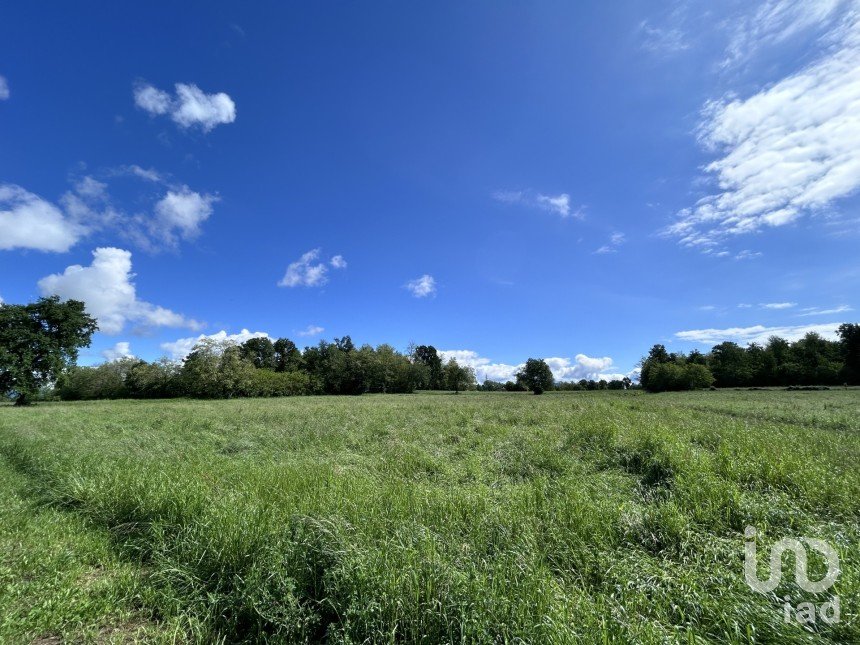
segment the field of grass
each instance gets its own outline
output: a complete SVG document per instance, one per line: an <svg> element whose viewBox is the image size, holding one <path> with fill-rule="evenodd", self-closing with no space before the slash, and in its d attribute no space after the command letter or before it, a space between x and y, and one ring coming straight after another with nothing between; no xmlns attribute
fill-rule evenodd
<svg viewBox="0 0 860 645"><path fill-rule="evenodd" d="M743 643L860 642L860 390L824 392L732 391L647 395L637 392L558 392L538 397L520 394L402 395L214 401L127 401L42 404L30 409L0 406L0 642L176 642L485 643L730 642ZM839 552L842 570L834 587L817 597L798 588L787 560L782 584L769 596L753 592L743 580L745 526L758 528L761 578L768 545L785 536L827 539ZM803 626L784 621L784 596L793 603L841 599L841 621ZM810 578L821 578L825 564L813 558Z"/></svg>

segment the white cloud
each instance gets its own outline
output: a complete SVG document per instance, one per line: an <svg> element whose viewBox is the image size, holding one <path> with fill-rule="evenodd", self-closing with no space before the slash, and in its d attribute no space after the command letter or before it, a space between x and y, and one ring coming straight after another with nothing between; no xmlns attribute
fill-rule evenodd
<svg viewBox="0 0 860 645"><path fill-rule="evenodd" d="M427 297L436 294L436 283L434 278L430 274L425 274L418 278L410 281L404 286L410 291L414 297L419 298Z"/></svg>
<svg viewBox="0 0 860 645"><path fill-rule="evenodd" d="M681 29L673 27L667 28L658 27L651 24L647 21L642 21L639 26L639 32L642 37L642 47L650 52L655 53L675 54L689 49L690 45L687 36Z"/></svg>
<svg viewBox="0 0 860 645"><path fill-rule="evenodd" d="M170 110L171 106L172 100L169 94L150 85L143 84L135 87L134 94L135 104L140 108L154 115L160 115L165 114Z"/></svg>
<svg viewBox="0 0 860 645"><path fill-rule="evenodd" d="M754 259L762 256L762 253L749 250L742 250L734 256L734 260L741 260ZM718 255L723 255L722 253L718 253Z"/></svg>
<svg viewBox="0 0 860 645"><path fill-rule="evenodd" d="M830 315L853 311L853 308L847 305L840 305L829 309L824 309L817 307L803 308L803 313L797 314L799 317L803 317L823 315Z"/></svg>
<svg viewBox="0 0 860 645"><path fill-rule="evenodd" d="M619 246L625 242L625 234L618 232L616 232L611 235L608 243L600 247L593 252L596 254L605 254L617 252Z"/></svg>
<svg viewBox="0 0 860 645"><path fill-rule="evenodd" d="M133 91L136 105L152 115L162 115L169 114L172 120L183 128L198 126L206 133L218 125L232 123L236 117L236 105L227 93L207 94L194 84L177 83L175 87L176 95L174 96L149 84L138 84Z"/></svg>
<svg viewBox="0 0 860 645"><path fill-rule="evenodd" d="M208 335L202 334L196 337L179 338L175 341L161 343L160 347L163 351L167 352L171 359L176 360L180 360L186 357L192 350L196 344L205 339L209 339L219 342L224 342L240 344L252 338L272 338L267 332L251 332L246 329L242 329L241 332L234 334L229 334L224 330Z"/></svg>
<svg viewBox="0 0 860 645"><path fill-rule="evenodd" d="M777 310L781 310L795 307L798 304L794 302L776 302L774 303L761 303L759 306L765 309Z"/></svg>
<svg viewBox="0 0 860 645"><path fill-rule="evenodd" d="M0 251L18 248L60 252L67 251L83 238L99 230L112 229L146 249L153 250L164 244L174 247L179 239L189 240L199 235L201 226L213 213L213 204L219 200L217 195L199 193L182 184L176 185L167 184L156 171L132 165L108 171L107 176L126 175L165 185L166 191L160 199L152 205L153 212L130 215L114 204L107 183L91 176L83 176L74 180L72 189L65 192L55 204L16 185L0 183Z"/></svg>
<svg viewBox="0 0 860 645"><path fill-rule="evenodd" d="M55 205L16 185L8 184L0 184L0 250L9 250L17 248L59 252L68 251L87 231L83 225L69 218Z"/></svg>
<svg viewBox="0 0 860 645"><path fill-rule="evenodd" d="M287 287L295 287L300 286L311 287L324 286L328 281L328 266L323 262L319 261L321 254L321 249L315 248L303 254L300 259L289 264L283 278L278 282L278 286ZM334 255L329 262L334 269L342 269L346 267L346 262L341 255Z"/></svg>
<svg viewBox="0 0 860 645"><path fill-rule="evenodd" d="M811 331L830 339L836 339L839 323L795 326L775 326L769 327L761 325L721 329L706 329L682 331L674 335L680 340L713 345L725 341L731 341L741 343L766 343L769 337L775 335L790 341L798 340Z"/></svg>
<svg viewBox="0 0 860 645"><path fill-rule="evenodd" d="M537 199L537 203L546 210L553 212L563 217L567 217L571 215L570 196L566 192L555 196L538 194Z"/></svg>
<svg viewBox="0 0 860 645"><path fill-rule="evenodd" d="M98 320L100 331L107 334L119 334L128 323L135 323L145 327L167 326L172 327L187 327L194 330L201 328L200 324L170 310L138 299L133 279L131 253L122 249L106 247L93 250L93 260L90 266L71 265L63 273L50 275L39 280L38 285L43 295L59 295L63 300L74 299L84 301L88 312Z"/></svg>
<svg viewBox="0 0 860 645"><path fill-rule="evenodd" d="M297 332L297 335L303 337L311 337L316 336L324 332L325 330L323 327L314 325L308 325L308 327L301 331Z"/></svg>
<svg viewBox="0 0 860 645"><path fill-rule="evenodd" d="M152 168L148 169L143 168L140 166L132 163L131 165L123 167L119 170L121 171L152 182L161 182L162 178L161 174Z"/></svg>
<svg viewBox="0 0 860 645"><path fill-rule="evenodd" d="M810 29L822 30L833 26L833 22L839 13L839 9L851 3L844 0L770 0L760 5L754 14L742 16L735 20L723 67L730 67L747 60L758 50L785 42Z"/></svg>
<svg viewBox="0 0 860 645"><path fill-rule="evenodd" d="M167 194L154 205L156 217L153 228L164 240L171 244L175 243L177 234L183 239L192 239L200 234L200 225L209 218L213 211L212 204L218 201L218 197L213 195L196 193L185 186L181 186L174 190L168 190Z"/></svg>
<svg viewBox="0 0 860 645"><path fill-rule="evenodd" d="M817 213L860 189L860 66L860 9L857 2L851 2L849 10L828 36L829 46L824 55L804 69L775 83L746 99L731 96L706 104L699 133L700 143L719 156L704 168L718 182L718 191L699 200L693 207L681 211L677 221L665 230L683 245L704 250L714 250L727 238L791 224L809 213ZM768 3L774 21L767 33L784 34L795 27L794 17L798 11L813 18L831 14L836 3L811 2L803 4L814 9L809 15L800 3ZM741 253L738 258L752 257Z"/></svg>
<svg viewBox="0 0 860 645"><path fill-rule="evenodd" d="M0 100L7 100L10 96L10 92L7 79L4 76L0 75Z"/></svg>
<svg viewBox="0 0 860 645"><path fill-rule="evenodd" d="M570 194L565 193L550 195L528 191L519 191L501 190L493 193L492 198L497 201L509 204L520 204L530 207L554 213L564 218L571 217L583 218L583 209L572 210Z"/></svg>
<svg viewBox="0 0 860 645"><path fill-rule="evenodd" d="M633 373L624 374L612 371L615 367L612 359L608 357L590 357L584 354L577 354L574 359L559 357L550 357L544 359L553 373L555 379L561 381L577 381L582 379L598 381L602 379L609 380L620 379L626 376L634 377ZM444 363L453 357L460 365L471 367L475 370L479 383L486 379L503 382L516 379L516 373L524 367L524 363L513 365L502 363L496 363L472 350L440 350L439 354Z"/></svg>
<svg viewBox="0 0 860 645"><path fill-rule="evenodd" d="M115 343L114 347L107 349L102 352L102 356L109 362L115 361L124 358L134 358L134 355L131 351L129 342L124 341Z"/></svg>

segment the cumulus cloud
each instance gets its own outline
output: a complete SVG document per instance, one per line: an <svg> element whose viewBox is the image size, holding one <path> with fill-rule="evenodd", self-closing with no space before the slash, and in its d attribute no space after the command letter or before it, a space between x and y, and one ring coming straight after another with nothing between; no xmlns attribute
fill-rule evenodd
<svg viewBox="0 0 860 645"><path fill-rule="evenodd" d="M571 217L582 218L582 207L574 211L572 208L570 195L566 193L561 193L557 195L548 195L527 190L523 191L500 190L493 193L492 198L497 201L509 204L520 204L528 207L551 212L564 218Z"/></svg>
<svg viewBox="0 0 860 645"><path fill-rule="evenodd" d="M65 215L57 206L26 190L19 186L11 184L0 184L0 250L23 249L32 249L44 251L63 252L67 251L88 232L84 225Z"/></svg>
<svg viewBox="0 0 860 645"><path fill-rule="evenodd" d="M71 188L62 194L56 204L13 184L0 184L0 250L8 250L17 248L59 252L65 252L86 236L101 230L115 230L127 239L148 250L156 250L162 246L175 246L179 240L190 240L199 235L201 226L212 214L214 205L220 198L216 195L193 191L185 184L170 184L155 170L133 165L116 168L103 173L101 179L123 176L130 176L161 185L164 191L158 200L150 203L151 212L128 213L111 196L108 183L89 175L73 178Z"/></svg>
<svg viewBox="0 0 860 645"><path fill-rule="evenodd" d="M412 294L415 298L423 298L436 294L436 283L434 278L430 274L425 274L420 277L408 282L405 286Z"/></svg>
<svg viewBox="0 0 860 645"><path fill-rule="evenodd" d="M308 325L308 327L301 331L297 332L298 336L303 337L311 337L316 336L324 332L325 330L323 327L314 325Z"/></svg>
<svg viewBox="0 0 860 645"><path fill-rule="evenodd" d="M130 343L125 341L115 343L114 347L107 349L102 352L102 356L109 362L115 361L124 358L133 358L134 356L130 348Z"/></svg>
<svg viewBox="0 0 860 645"><path fill-rule="evenodd" d="M145 327L186 327L197 331L201 324L165 308L138 299L133 279L131 253L122 249L106 247L93 250L93 260L90 266L73 265L66 268L63 273L50 275L39 280L38 285L43 296L56 295L65 300L74 299L84 301L88 312L96 317L101 331L107 334L119 334L129 322Z"/></svg>
<svg viewBox="0 0 860 645"><path fill-rule="evenodd" d="M544 359L550 368L555 379L561 381L577 381L582 379L598 381L602 379L608 380L621 379L625 376L634 377L634 373L619 373L615 367L612 359L608 357L590 357L584 354L577 354L573 359L561 357L550 357ZM475 371L477 380L481 382L486 379L503 382L516 379L516 373L524 367L525 363L514 365L494 362L472 350L440 350L439 354L444 363L453 358L462 366L472 367Z"/></svg>
<svg viewBox="0 0 860 645"><path fill-rule="evenodd" d="M218 201L217 196L195 192L183 185L174 190L168 190L165 196L156 203L154 209L156 217L152 227L168 244L175 244L177 236L187 240L199 236L201 224L209 218L213 211L212 204Z"/></svg>
<svg viewBox="0 0 860 645"><path fill-rule="evenodd" d="M676 338L685 341L712 345L727 341L731 341L739 343L766 343L769 337L775 335L790 341L798 340L810 332L815 332L834 341L838 337L837 332L840 323L792 326L767 326L759 325L721 329L705 329L682 331L675 333Z"/></svg>
<svg viewBox="0 0 860 645"><path fill-rule="evenodd" d="M0 75L0 100L7 100L10 96L10 92L7 80L4 76Z"/></svg>
<svg viewBox="0 0 860 645"><path fill-rule="evenodd" d="M315 248L303 254L300 259L289 264L283 278L278 282L278 286L293 288L298 286L313 287L322 286L328 282L328 265L320 260L321 254L321 248ZM330 266L335 269L343 269L348 265L341 255L335 255L329 261Z"/></svg>
<svg viewBox="0 0 860 645"><path fill-rule="evenodd" d="M860 9L855 1L829 35L827 52L804 69L775 83L746 99L729 96L705 105L698 138L706 149L719 156L704 168L718 185L718 191L699 200L695 205L680 212L677 221L666 229L666 234L677 238L682 245L713 252L728 238L791 224L808 214L822 212L840 199L855 193L860 185L860 60ZM795 28L791 12L786 13L775 3L769 3L776 20L790 30ZM833 3L811 2L803 3L830 15ZM768 33L783 33L769 28Z"/></svg>
<svg viewBox="0 0 860 645"><path fill-rule="evenodd" d="M137 106L152 115L169 115L172 120L183 128L198 127L207 133L218 125L232 123L236 117L236 105L228 94L224 93L207 94L194 84L176 83L174 96L149 84L140 83L134 87L134 99Z"/></svg>
<svg viewBox="0 0 860 645"><path fill-rule="evenodd" d="M224 342L240 344L252 338L272 338L267 332L251 332L246 329L242 329L241 332L234 334L228 334L226 330L222 330L213 334L207 335L202 334L195 337L180 338L175 341L161 343L160 348L167 353L172 360L182 360L190 353L195 345L201 341L206 339L210 339L217 342Z"/></svg>

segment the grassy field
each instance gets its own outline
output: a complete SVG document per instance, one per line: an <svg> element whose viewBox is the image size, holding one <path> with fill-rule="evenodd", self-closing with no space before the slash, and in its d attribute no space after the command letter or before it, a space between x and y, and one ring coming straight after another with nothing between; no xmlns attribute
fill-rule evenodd
<svg viewBox="0 0 860 645"><path fill-rule="evenodd" d="M319 642L741 643L860 642L860 391L821 392L733 391L648 395L635 392L552 393L540 397L518 394L404 395L215 401L133 401L44 404L30 409L0 408L0 642ZM770 596L753 592L743 580L745 526L758 528L761 578L769 543L786 536L825 538L839 551L842 570L833 589L817 596L799 590L787 561L782 583ZM841 620L804 626L784 622L784 596L793 604L841 599ZM810 578L822 577L825 564L813 559Z"/></svg>

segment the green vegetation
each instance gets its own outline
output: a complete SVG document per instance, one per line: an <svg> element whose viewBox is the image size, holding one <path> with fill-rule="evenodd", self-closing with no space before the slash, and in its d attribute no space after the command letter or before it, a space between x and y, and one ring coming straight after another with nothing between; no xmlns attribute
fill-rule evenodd
<svg viewBox="0 0 860 645"><path fill-rule="evenodd" d="M860 385L860 324L843 324L838 328L839 341L829 341L813 331L792 343L773 335L764 346L754 343L744 348L731 341L717 344L706 356L695 350L688 355L681 353L668 353L663 345L654 345L642 363L641 383L644 388L653 392L694 390L710 386L723 387L820 386L843 384Z"/></svg>
<svg viewBox="0 0 860 645"><path fill-rule="evenodd" d="M223 400L111 401L42 404L32 409L0 406L0 642L21 643L58 636L71 640L310 642L754 643L860 642L860 394L856 389L824 392L730 391L651 395L635 392L550 393L540 397L501 393ZM761 567L768 544L785 536L827 539L839 552L842 572L831 591L812 597L795 586L789 565L779 587L769 597L752 591L743 578L743 538L747 524L759 529ZM822 603L835 593L841 599L841 621L803 626L784 622L783 596ZM821 577L824 563L813 560L811 578Z"/></svg>
<svg viewBox="0 0 860 645"><path fill-rule="evenodd" d="M83 302L72 300L61 302L57 296L40 299L34 303L26 305L0 304L0 395L9 394L15 399L17 405L27 405L39 389L54 382L65 369L75 364L79 347L89 346L91 337L97 328L95 320L85 312Z"/></svg>

